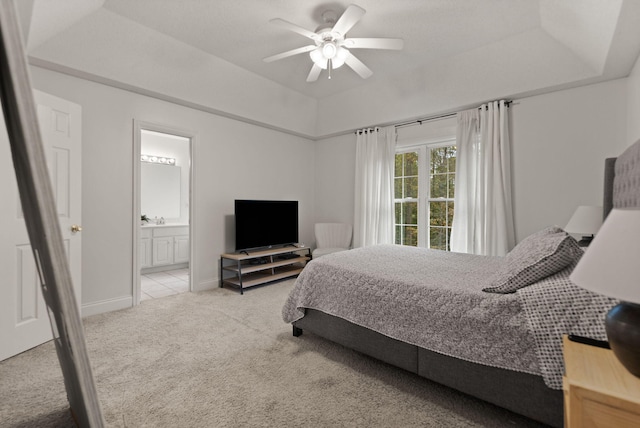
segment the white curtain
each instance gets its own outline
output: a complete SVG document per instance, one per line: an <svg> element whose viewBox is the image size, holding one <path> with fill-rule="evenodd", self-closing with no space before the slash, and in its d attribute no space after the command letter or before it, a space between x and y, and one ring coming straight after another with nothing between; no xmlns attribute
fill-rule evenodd
<svg viewBox="0 0 640 428"><path fill-rule="evenodd" d="M394 125L383 128L368 129L357 131L355 178L355 210L353 243L355 247L360 247L378 244L393 244L394 211L393 186L396 133Z"/></svg>
<svg viewBox="0 0 640 428"><path fill-rule="evenodd" d="M498 256L505 255L515 244L515 237L511 191L510 148L508 125L508 110L504 101L495 101L474 109L457 113L457 152L456 183L454 205L454 216L450 241L451 250L457 252Z"/></svg>

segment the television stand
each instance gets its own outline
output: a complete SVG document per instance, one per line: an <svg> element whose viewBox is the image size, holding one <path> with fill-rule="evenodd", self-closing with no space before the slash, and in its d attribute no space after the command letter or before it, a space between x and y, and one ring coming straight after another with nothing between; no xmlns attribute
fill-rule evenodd
<svg viewBox="0 0 640 428"><path fill-rule="evenodd" d="M244 251L237 253L226 253L221 255L220 262L220 282L218 286L222 287L226 284L239 289L243 295L244 289L283 279L297 276L303 269L307 262L312 259L311 248L306 246L290 247L273 248L248 252ZM264 259L267 263L255 263L257 259ZM233 272L233 275L225 277L225 273Z"/></svg>

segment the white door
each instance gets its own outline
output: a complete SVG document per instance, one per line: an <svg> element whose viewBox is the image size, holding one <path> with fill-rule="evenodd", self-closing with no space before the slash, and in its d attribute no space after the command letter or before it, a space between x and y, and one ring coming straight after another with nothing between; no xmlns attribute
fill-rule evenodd
<svg viewBox="0 0 640 428"><path fill-rule="evenodd" d="M8 138L4 120L0 116L0 189L3 208L0 212L0 270L2 279L0 283L0 361L52 339L52 332L35 265L21 208ZM72 232L72 225L81 225L81 107L65 100L34 90L40 127L56 202L62 236L67 252L77 302L80 309L81 271L81 234Z"/></svg>

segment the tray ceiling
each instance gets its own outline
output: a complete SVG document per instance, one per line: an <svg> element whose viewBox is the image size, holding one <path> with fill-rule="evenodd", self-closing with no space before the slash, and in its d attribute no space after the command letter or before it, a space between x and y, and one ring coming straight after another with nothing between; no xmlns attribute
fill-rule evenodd
<svg viewBox="0 0 640 428"><path fill-rule="evenodd" d="M136 80L124 73L183 73L187 79L200 79L204 76L233 85L246 85L248 90L257 90L263 84L269 94L280 87L304 104L315 105L315 122L309 129L292 131L312 137L339 132L344 128L332 114L342 101L371 91L384 95L389 92L389 101L396 104L408 96L411 109L395 108L394 112L375 114L351 121L352 126L367 125L460 107L464 104L485 100L479 85L501 82L503 89L489 97L509 97L627 76L636 61L640 47L640 2L625 0L406 0L399 1L365 0L356 1L367 12L349 33L349 37L379 37L402 38L405 42L403 51L359 50L353 52L375 73L367 80L362 79L346 66L335 71L330 81L323 73L315 84L304 81L313 63L306 53L271 63L263 63L262 58L309 44L309 39L270 24L271 18L281 18L313 31L321 22L321 14L329 8L341 14L350 3L289 0L179 0L35 0L19 2L30 56L36 63L81 71L110 80L136 86ZM186 98L185 83L166 78L163 84L171 97ZM411 100L413 92L448 97L446 102L433 99L420 111L416 111L418 100ZM269 122L268 118L253 117L257 123ZM163 91L158 81L152 92ZM231 115L244 116L242 111L230 111ZM286 129L275 119L272 126ZM292 97L285 95L284 109ZM206 104L206 100L198 99L195 104ZM221 110L219 105L211 105L212 110ZM202 87L213 84L202 80Z"/></svg>

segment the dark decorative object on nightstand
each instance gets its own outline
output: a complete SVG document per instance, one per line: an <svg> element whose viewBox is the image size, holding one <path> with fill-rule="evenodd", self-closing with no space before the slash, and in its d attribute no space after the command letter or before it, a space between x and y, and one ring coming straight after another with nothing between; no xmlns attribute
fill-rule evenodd
<svg viewBox="0 0 640 428"><path fill-rule="evenodd" d="M625 367L635 376L640 377L640 305L627 302L622 302L610 310L606 318L606 330L610 345L616 356Z"/></svg>

